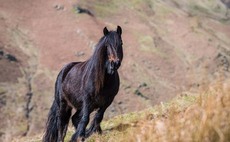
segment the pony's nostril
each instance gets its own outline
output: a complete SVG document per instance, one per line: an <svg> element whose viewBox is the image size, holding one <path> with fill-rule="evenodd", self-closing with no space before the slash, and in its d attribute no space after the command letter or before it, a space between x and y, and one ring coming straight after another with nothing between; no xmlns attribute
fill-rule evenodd
<svg viewBox="0 0 230 142"><path fill-rule="evenodd" d="M120 64L121 64L119 60L118 60L114 62L114 68L117 70L119 68Z"/></svg>
<svg viewBox="0 0 230 142"><path fill-rule="evenodd" d="M111 65L110 68L113 69L114 67L115 66L113 61L111 61Z"/></svg>

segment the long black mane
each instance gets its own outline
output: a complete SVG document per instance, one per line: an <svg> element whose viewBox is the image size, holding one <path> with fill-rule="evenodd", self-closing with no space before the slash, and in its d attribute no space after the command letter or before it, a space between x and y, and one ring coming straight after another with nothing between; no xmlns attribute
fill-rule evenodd
<svg viewBox="0 0 230 142"><path fill-rule="evenodd" d="M88 61L85 62L87 62L86 69L87 67L87 71L85 71L84 78L86 79L86 83L85 81L86 85L89 78L92 74L92 73L96 75L94 75L95 93L98 93L101 87L102 89L103 85L105 73L105 69L106 70L104 66L105 66L105 62L106 54L105 55L106 48L105 44L106 42L106 38L105 36L101 38L95 48L94 53Z"/></svg>

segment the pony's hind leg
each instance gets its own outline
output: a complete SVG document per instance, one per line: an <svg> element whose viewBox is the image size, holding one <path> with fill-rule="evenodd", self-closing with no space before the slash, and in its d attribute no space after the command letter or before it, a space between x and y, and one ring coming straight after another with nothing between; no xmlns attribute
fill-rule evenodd
<svg viewBox="0 0 230 142"><path fill-rule="evenodd" d="M72 122L75 128L76 130L78 126L78 124L82 116L81 112L82 111L78 109L74 115L72 117Z"/></svg>
<svg viewBox="0 0 230 142"><path fill-rule="evenodd" d="M71 139L71 142L82 141L86 140L85 139L85 135L86 127L89 122L89 118L90 112L88 104L89 103L85 100L84 99L82 108L79 112L78 118L77 116L75 119L75 124L74 124L76 128L76 132L73 135Z"/></svg>
<svg viewBox="0 0 230 142"><path fill-rule="evenodd" d="M69 121L71 114L71 110L73 109L69 106L68 105L66 101L64 100L62 100L60 106L60 110L59 114L60 112L59 123L58 142L64 142L64 140L67 130Z"/></svg>
<svg viewBox="0 0 230 142"><path fill-rule="evenodd" d="M74 125L76 132L78 127L78 126L80 119L81 121L82 115L81 111L82 110L78 109L77 110L73 116L72 117L72 124ZM77 137L77 133L76 133L71 137Z"/></svg>

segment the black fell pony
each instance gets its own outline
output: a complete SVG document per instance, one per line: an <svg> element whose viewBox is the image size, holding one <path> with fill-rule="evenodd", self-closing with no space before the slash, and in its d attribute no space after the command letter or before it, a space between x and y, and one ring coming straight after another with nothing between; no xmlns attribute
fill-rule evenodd
<svg viewBox="0 0 230 142"><path fill-rule="evenodd" d="M63 142L65 137L72 109L76 110L75 114L72 117L72 122L76 130L71 139L71 142L82 141L93 133L95 132L100 133L102 132L100 125L103 118L104 113L108 106L111 104L119 89L119 76L117 70L120 66L123 58L122 40L121 36L122 30L120 26L117 26L117 31L108 31L106 26L103 31L104 35L99 41L91 58L86 61L82 62L73 62L68 64L62 69L57 77L55 85L55 98L52 105L48 116L48 120L46 125L46 129L45 133L43 137L43 142ZM95 110L97 111L93 120L89 128L85 129L89 122L90 113Z"/></svg>

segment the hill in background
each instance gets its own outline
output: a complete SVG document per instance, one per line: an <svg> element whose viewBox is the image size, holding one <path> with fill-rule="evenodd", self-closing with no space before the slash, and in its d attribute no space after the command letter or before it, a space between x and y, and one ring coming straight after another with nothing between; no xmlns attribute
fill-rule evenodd
<svg viewBox="0 0 230 142"><path fill-rule="evenodd" d="M0 128L1 126L0 135L4 141L10 141L15 136L30 136L42 132L45 124L47 114L53 99L53 90L55 79L60 69L67 63L73 61L82 61L87 59L91 56L94 46L102 35L102 29L106 26L113 30L119 24L123 29L124 53L124 60L119 71L121 78L121 86L120 91L114 102L105 114L107 119L119 114L141 110L169 100L179 94L189 94L188 92L196 93L201 91L210 89L220 77L222 85L229 86L229 80L230 42L229 40L230 34L229 18L225 16L226 9L220 1L211 0L213 1L206 0L195 2L191 0L183 0L161 1L155 0L109 1L105 0L101 1L63 1L59 0L45 1L34 1L0 0L0 104ZM76 7L81 7L90 11L94 16L82 13L78 13Z"/></svg>

